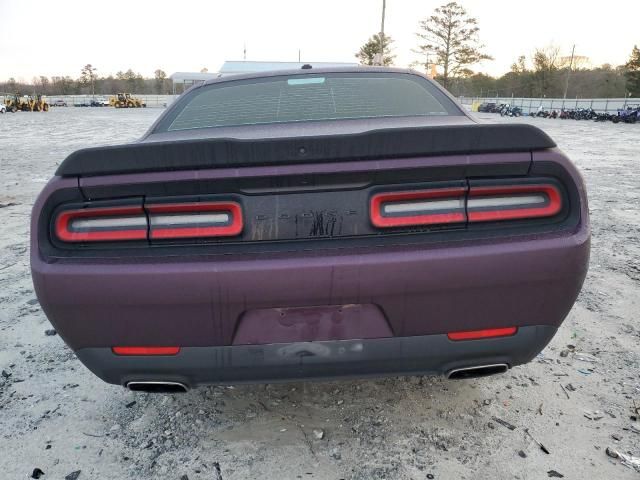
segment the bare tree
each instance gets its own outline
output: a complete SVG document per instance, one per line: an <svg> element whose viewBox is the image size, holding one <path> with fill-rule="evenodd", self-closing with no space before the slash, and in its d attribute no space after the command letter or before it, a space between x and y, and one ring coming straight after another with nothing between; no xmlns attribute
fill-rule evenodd
<svg viewBox="0 0 640 480"><path fill-rule="evenodd" d="M41 93L45 94L49 94L50 90L50 82L48 77L46 76L40 76L40 82L42 86L43 92Z"/></svg>
<svg viewBox="0 0 640 480"><path fill-rule="evenodd" d="M511 66L511 72L518 74L521 73L525 73L527 72L526 61L526 55L522 55L518 57L518 59Z"/></svg>
<svg viewBox="0 0 640 480"><path fill-rule="evenodd" d="M163 70L159 69L158 69L154 72L155 88L157 93L160 94L166 93L165 92L166 74Z"/></svg>
<svg viewBox="0 0 640 480"><path fill-rule="evenodd" d="M480 43L478 36L479 29L476 19L468 16L466 10L454 1L435 9L434 14L428 18L419 22L420 31L416 35L424 42L418 46L418 52L424 54L426 58L430 55L434 64L443 68L442 82L444 87L448 88L451 78L462 76L468 76L474 72L469 67L483 60L489 60L493 58L481 50L485 47Z"/></svg>
<svg viewBox="0 0 640 480"><path fill-rule="evenodd" d="M559 47L550 44L549 46L536 49L533 58L534 75L538 85L540 96L546 96L552 93L560 93L550 90L552 84L555 84L557 73L561 66L562 62L559 53Z"/></svg>
<svg viewBox="0 0 640 480"><path fill-rule="evenodd" d="M7 88L11 94L16 93L17 86L17 83L14 77L10 77L7 83L6 84Z"/></svg>

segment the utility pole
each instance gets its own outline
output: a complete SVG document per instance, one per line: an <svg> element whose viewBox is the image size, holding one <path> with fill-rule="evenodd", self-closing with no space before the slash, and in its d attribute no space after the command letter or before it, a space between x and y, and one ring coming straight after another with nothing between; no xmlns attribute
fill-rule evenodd
<svg viewBox="0 0 640 480"><path fill-rule="evenodd" d="M243 53L243 60L247 61L246 60L246 55L247 51L246 47L246 43L244 44Z"/></svg>
<svg viewBox="0 0 640 480"><path fill-rule="evenodd" d="M565 86L563 99L566 99L568 91L570 74L571 73L575 50L575 43L573 46L571 55L569 68L567 72Z"/></svg>
<svg viewBox="0 0 640 480"><path fill-rule="evenodd" d="M382 0L382 16L381 20L380 41L380 65L384 66L384 40L385 36L384 31L385 18L386 6L386 0Z"/></svg>
<svg viewBox="0 0 640 480"><path fill-rule="evenodd" d="M301 61L301 51L302 50L298 49L298 63L302 62Z"/></svg>

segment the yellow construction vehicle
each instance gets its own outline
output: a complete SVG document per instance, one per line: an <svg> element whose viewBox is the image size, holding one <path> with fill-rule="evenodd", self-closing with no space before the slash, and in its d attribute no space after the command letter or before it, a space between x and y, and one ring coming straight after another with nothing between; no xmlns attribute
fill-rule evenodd
<svg viewBox="0 0 640 480"><path fill-rule="evenodd" d="M144 103L139 99L133 96L129 93L117 93L116 95L110 98L109 103L116 108L135 108L146 107L146 103Z"/></svg>
<svg viewBox="0 0 640 480"><path fill-rule="evenodd" d="M33 96L29 96L29 104L31 107L31 111L45 111L45 112L49 110L49 105L46 99L43 95L38 94Z"/></svg>
<svg viewBox="0 0 640 480"><path fill-rule="evenodd" d="M15 112L18 111L49 111L49 105L44 96L40 95L26 96L21 96L17 94L11 94L6 96L5 103L7 111Z"/></svg>
<svg viewBox="0 0 640 480"><path fill-rule="evenodd" d="M21 97L17 94L6 94L5 97L5 101L6 111L14 113L22 109Z"/></svg>

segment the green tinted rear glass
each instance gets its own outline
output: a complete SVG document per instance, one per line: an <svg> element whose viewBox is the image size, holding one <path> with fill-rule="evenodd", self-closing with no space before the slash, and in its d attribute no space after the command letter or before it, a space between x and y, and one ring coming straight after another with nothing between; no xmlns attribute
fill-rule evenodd
<svg viewBox="0 0 640 480"><path fill-rule="evenodd" d="M424 78L416 75L392 73L331 73L318 75L279 76L211 84L195 91L171 118L165 130L171 131L218 127L295 122L392 117L447 115L462 115L460 111L450 99Z"/></svg>

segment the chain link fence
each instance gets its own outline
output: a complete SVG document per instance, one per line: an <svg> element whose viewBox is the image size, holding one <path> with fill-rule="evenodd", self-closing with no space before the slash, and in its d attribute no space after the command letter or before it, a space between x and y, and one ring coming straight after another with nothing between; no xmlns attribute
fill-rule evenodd
<svg viewBox="0 0 640 480"><path fill-rule="evenodd" d="M60 100L69 107L78 106L90 106L92 101L108 100L114 95L49 95L45 97L50 105L55 105L55 102ZM141 99L143 103L146 103L147 107L163 107L167 106L175 100L179 95L131 95L137 98ZM0 94L0 103L4 103L6 97Z"/></svg>
<svg viewBox="0 0 640 480"><path fill-rule="evenodd" d="M640 105L640 98L615 98L593 99L573 99L551 98L531 98L497 97L460 97L459 100L464 105L474 106L486 102L501 104L507 104L521 108L524 114L528 114L532 112L536 112L541 106L543 110L551 111L554 110L576 110L580 108L591 108L599 113L610 113L615 114L620 109L625 109L629 106L636 105Z"/></svg>

